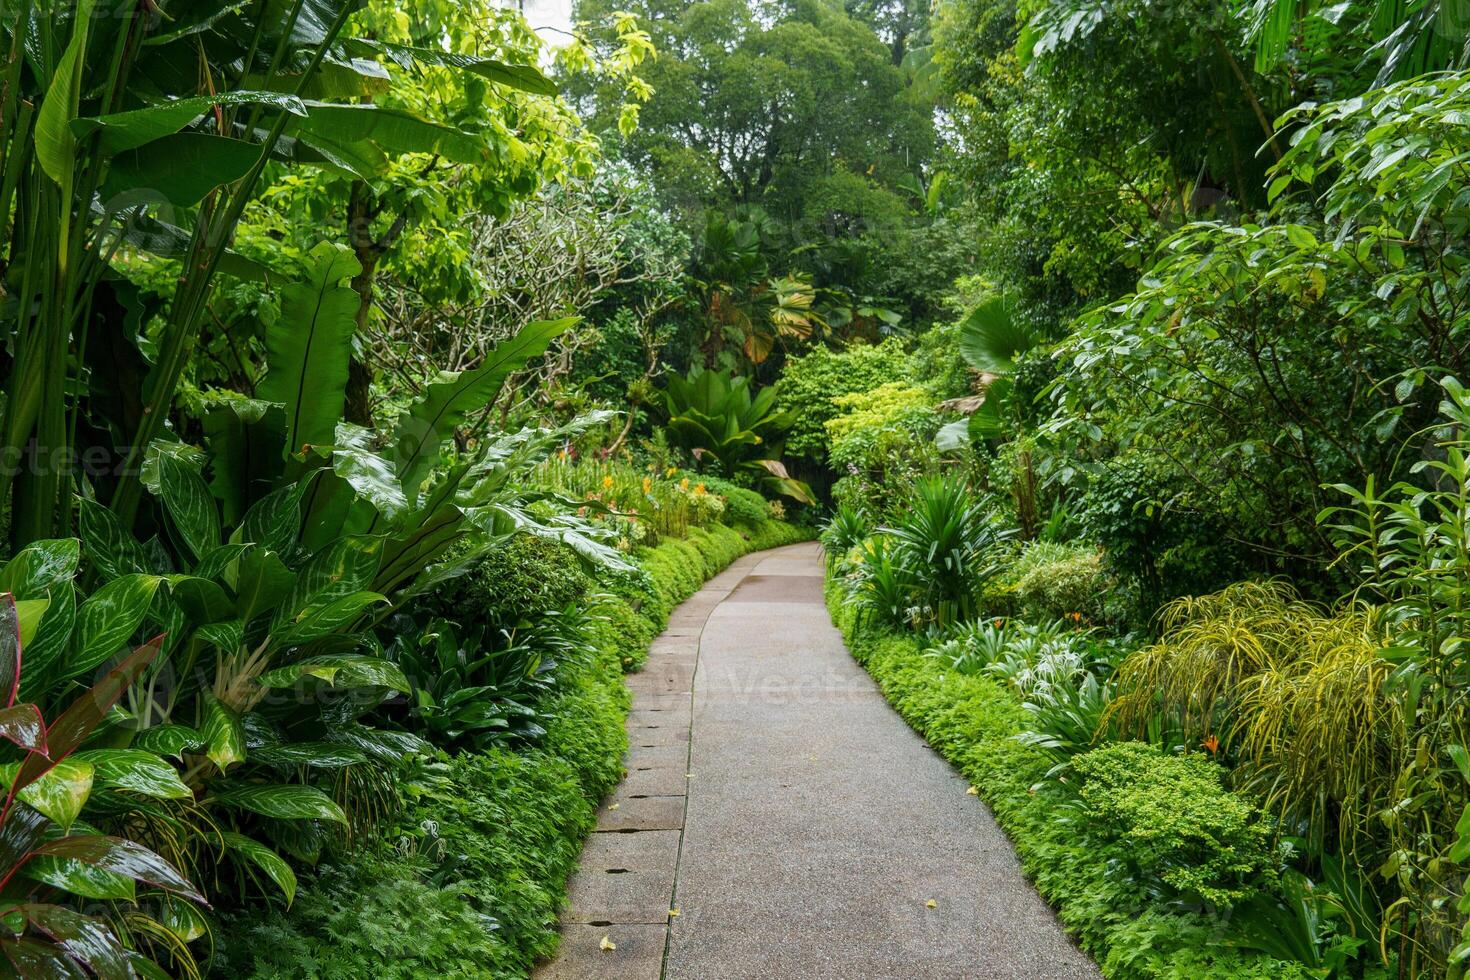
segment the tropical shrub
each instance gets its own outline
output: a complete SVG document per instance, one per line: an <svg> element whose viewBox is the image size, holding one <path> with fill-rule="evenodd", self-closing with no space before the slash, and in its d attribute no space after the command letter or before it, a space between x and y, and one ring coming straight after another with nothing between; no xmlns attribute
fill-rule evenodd
<svg viewBox="0 0 1470 980"><path fill-rule="evenodd" d="M775 410L776 390L769 387L754 393L749 377L733 377L729 371L710 371L696 368L687 378L671 374L665 394L669 433L677 442L690 450L699 461L711 464L719 475L729 478L744 473L756 476L773 490L807 503L813 501L809 490L798 481L790 479L779 460L782 436L791 423L790 415Z"/></svg>
<svg viewBox="0 0 1470 980"><path fill-rule="evenodd" d="M467 752L414 767L402 776L410 803L387 830L391 848L328 861L307 873L291 911L254 909L227 919L214 967L221 975L262 977L280 975L347 980L368 972L394 978L524 976L538 959L553 953L557 942L556 916L598 803L622 777L628 695L622 672L641 661L669 610L740 553L802 539L801 530L769 522L748 536L724 527L639 552L636 559L646 570L610 577L608 584L619 595L598 608L603 615L589 625L595 655L570 661L538 706L546 731L532 746L495 745L483 754Z"/></svg>
<svg viewBox="0 0 1470 980"><path fill-rule="evenodd" d="M967 778L1007 832L1037 888L1057 909L1062 922L1095 958L1107 976L1129 980L1199 980L1305 980L1314 975L1303 964L1236 944L1218 916L1176 901L1174 889L1142 889L1134 877L1125 873L1132 849L1126 838L1110 842L1085 833L1085 824L1060 805L1059 790L1046 788L1056 756L1016 738L1028 729L1029 716L1013 694L987 675L958 672L942 658L924 656L921 637L892 632L862 615L841 578L829 583L828 604L856 659L868 670L898 712ZM1166 765L1169 757L1155 753Z"/></svg>
<svg viewBox="0 0 1470 980"><path fill-rule="evenodd" d="M836 397L832 402L839 412L825 424L826 432L831 447L829 457L835 469L871 470L875 462L874 456L881 434L886 431L900 432L919 438L930 435L937 426L929 395L921 388L901 382L889 382L870 390Z"/></svg>
<svg viewBox="0 0 1470 980"><path fill-rule="evenodd" d="M821 463L826 460L832 444L825 424L843 412L834 400L840 396L868 392L884 384L903 380L906 364L903 344L895 338L876 345L854 345L838 352L823 346L787 360L777 386L779 408L793 420L784 445L789 454Z"/></svg>
<svg viewBox="0 0 1470 980"><path fill-rule="evenodd" d="M865 538L858 547L856 561L851 573L853 581L853 599L857 608L880 621L895 625L916 623L920 612L913 604L917 585L908 568L897 559L892 537L884 532Z"/></svg>
<svg viewBox="0 0 1470 980"><path fill-rule="evenodd" d="M1005 577L1014 583L1011 587L1015 598L1026 614L1043 620L1080 619L1096 621L1103 616L1107 599L1113 584L1104 564L1103 554L1096 549L1082 545L1066 545L1034 540L1026 544L1019 555L1006 571Z"/></svg>
<svg viewBox="0 0 1470 980"><path fill-rule="evenodd" d="M932 476L919 482L899 524L884 531L892 540L892 561L911 585L911 602L917 621L942 626L973 618L977 612L976 594L981 583L997 570L985 561L986 550L996 541L996 534L986 520L985 509L962 483Z"/></svg>
<svg viewBox="0 0 1470 980"><path fill-rule="evenodd" d="M36 705L17 701L24 659L22 636L35 630L34 605L22 615L12 594L0 593L0 688L9 693L0 715L0 735L24 753L6 768L7 791L0 812L0 871L5 885L0 950L18 971L40 976L95 975L106 980L166 974L137 947L157 945L185 973L196 969L186 944L208 929L195 904L206 900L167 860L129 839L98 834L77 819L89 803L128 807L129 800L169 800L190 795L171 765L152 752L108 747L105 739L95 739L117 701L156 659L164 639L159 636L131 653L48 723ZM80 910L83 902L105 902L106 917ZM121 902L135 906L124 913Z"/></svg>
<svg viewBox="0 0 1470 980"><path fill-rule="evenodd" d="M1143 886L1158 883L1188 901L1200 901L1227 909L1252 896L1274 869L1270 826L1247 800L1223 787L1224 770L1204 755L1169 756L1143 743L1121 742L1098 748L1072 759L1073 789L1082 810L1081 831L1109 843L1126 844L1123 859Z"/></svg>
<svg viewBox="0 0 1470 980"><path fill-rule="evenodd" d="M837 561L862 544L871 532L865 513L849 505L841 504L837 508L829 522L820 535L820 540L828 559L829 568Z"/></svg>

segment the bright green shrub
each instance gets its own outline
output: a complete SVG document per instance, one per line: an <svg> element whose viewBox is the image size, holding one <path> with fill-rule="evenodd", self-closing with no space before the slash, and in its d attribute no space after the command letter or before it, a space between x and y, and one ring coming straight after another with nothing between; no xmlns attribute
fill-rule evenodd
<svg viewBox="0 0 1470 980"><path fill-rule="evenodd" d="M1106 599L1113 586L1100 552L1094 547L1034 541L1028 543L1005 573L1015 600L1027 614L1047 620L1069 618L1078 612L1086 619L1095 621L1103 616Z"/></svg>
<svg viewBox="0 0 1470 980"><path fill-rule="evenodd" d="M945 323L938 323L917 335L907 362L906 376L909 381L926 389L936 402L971 394L971 372L960 351L961 320L955 319Z"/></svg>
<svg viewBox="0 0 1470 980"><path fill-rule="evenodd" d="M795 419L786 437L785 449L789 454L820 462L825 460L830 444L824 423L841 413L833 400L839 396L867 391L886 383L904 379L906 359L901 341L895 338L875 346L855 346L839 352L821 346L804 355L788 359L778 385L778 405Z"/></svg>
<svg viewBox="0 0 1470 980"><path fill-rule="evenodd" d="M824 424L831 448L829 456L834 467L854 466L867 469L879 433L889 429L914 434L925 432L931 435L937 427L937 416L933 410L931 396L921 388L899 382L891 382L870 390L837 397L833 401L840 412Z"/></svg>
<svg viewBox="0 0 1470 980"><path fill-rule="evenodd" d="M725 508L722 520L728 524L758 524L770 519L770 507L768 502L760 493L727 480L711 476L700 477L708 492L724 498Z"/></svg>
<svg viewBox="0 0 1470 980"><path fill-rule="evenodd" d="M423 602L436 614L457 622L467 616L489 617L497 621L513 621L522 615L543 610L562 608L585 597L592 583L580 561L571 550L553 541L528 535L516 535L502 547L490 552L465 574L444 583Z"/></svg>
<svg viewBox="0 0 1470 980"><path fill-rule="evenodd" d="M1224 769L1203 755L1170 755L1141 742L1109 744L1074 758L1071 769L1081 784L1076 790L1087 811L1085 832L1122 845L1126 859L1141 875L1161 882L1185 897L1228 908L1253 893L1256 879L1270 866L1269 843L1270 832L1257 807L1222 786Z"/></svg>

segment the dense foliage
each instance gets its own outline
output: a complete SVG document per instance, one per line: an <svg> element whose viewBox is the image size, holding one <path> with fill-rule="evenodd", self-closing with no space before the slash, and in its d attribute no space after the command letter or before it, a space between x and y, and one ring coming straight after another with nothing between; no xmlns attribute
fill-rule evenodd
<svg viewBox="0 0 1470 980"><path fill-rule="evenodd" d="M597 800L619 777L623 687L674 604L744 550L798 539L823 506L833 607L860 660L1001 815L1042 890L1110 976L1461 977L1470 961L1470 723L1464 705L1470 576L1470 265L1466 255L1470 24L1451 0L938 0L577 1L575 30L550 43L510 7L485 1L313 0L221 5L19 1L0 8L0 669L1 807L0 956L20 976L523 975L551 949L562 890Z"/></svg>

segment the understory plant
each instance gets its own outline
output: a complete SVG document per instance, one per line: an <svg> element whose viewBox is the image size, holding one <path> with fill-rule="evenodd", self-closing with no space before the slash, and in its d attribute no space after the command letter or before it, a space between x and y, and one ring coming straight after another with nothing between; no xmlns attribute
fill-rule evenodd
<svg viewBox="0 0 1470 980"><path fill-rule="evenodd" d="M976 597L980 584L997 570L987 562L986 551L998 539L982 503L961 482L936 476L922 480L915 488L901 522L883 531L892 541L893 560L912 583L911 604L919 621L941 627L974 618L977 612Z"/></svg>
<svg viewBox="0 0 1470 980"><path fill-rule="evenodd" d="M755 392L750 378L733 376L728 370L714 371L697 368L686 377L671 375L664 393L669 434L677 443L689 449L697 459L728 479L742 473L777 492L804 503L814 502L810 489L788 475L781 461L781 438L792 422L790 416L776 410L776 389L768 387Z"/></svg>

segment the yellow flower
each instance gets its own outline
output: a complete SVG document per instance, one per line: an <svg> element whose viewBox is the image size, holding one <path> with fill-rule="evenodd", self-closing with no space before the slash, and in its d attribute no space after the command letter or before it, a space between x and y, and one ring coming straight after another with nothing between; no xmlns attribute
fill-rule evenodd
<svg viewBox="0 0 1470 980"><path fill-rule="evenodd" d="M614 477L610 474L603 478L602 484L605 489L611 489L615 483Z"/></svg>
<svg viewBox="0 0 1470 980"><path fill-rule="evenodd" d="M695 486L693 491L696 496L703 495L706 491L705 485L701 483Z"/></svg>
<svg viewBox="0 0 1470 980"><path fill-rule="evenodd" d="M652 487L652 479L646 476L642 481L642 489L644 494L648 494L651 493Z"/></svg>
<svg viewBox="0 0 1470 980"><path fill-rule="evenodd" d="M687 477L681 480L679 485L681 490L687 491L689 488L690 482Z"/></svg>
<svg viewBox="0 0 1470 980"><path fill-rule="evenodd" d="M669 467L666 471L666 477L670 478L674 476L677 471L675 467Z"/></svg>

